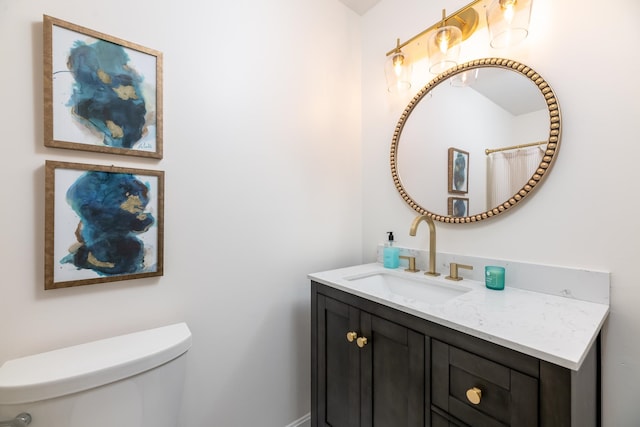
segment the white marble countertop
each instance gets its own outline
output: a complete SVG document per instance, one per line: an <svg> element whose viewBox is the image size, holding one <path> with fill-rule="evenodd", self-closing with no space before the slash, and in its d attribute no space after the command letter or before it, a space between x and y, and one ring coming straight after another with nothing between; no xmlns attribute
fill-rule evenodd
<svg viewBox="0 0 640 427"><path fill-rule="evenodd" d="M311 274L309 278L317 282L348 292L456 330L576 371L581 365L604 323L609 312L609 305L585 301L506 286L503 291L488 290L483 282L465 279L459 282L447 281L443 276L428 278L421 273L406 273L402 268L390 270L377 263L371 263ZM443 302L431 304L414 299L394 295L374 287L368 288L348 278L384 273L416 280L423 280L449 287L464 287L470 290Z"/></svg>

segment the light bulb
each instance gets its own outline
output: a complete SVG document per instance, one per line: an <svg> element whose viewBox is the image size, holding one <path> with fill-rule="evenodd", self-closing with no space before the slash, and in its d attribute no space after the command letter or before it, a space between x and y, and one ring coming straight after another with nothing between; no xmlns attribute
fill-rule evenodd
<svg viewBox="0 0 640 427"><path fill-rule="evenodd" d="M401 54L395 54L393 58L393 65L396 76L400 76L402 74L403 70L404 60L404 56Z"/></svg>
<svg viewBox="0 0 640 427"><path fill-rule="evenodd" d="M503 6L503 17L506 22L510 25L512 23L515 12L514 9L514 4L512 3L505 6Z"/></svg>
<svg viewBox="0 0 640 427"><path fill-rule="evenodd" d="M447 28L443 28L437 31L436 38L437 44L440 51L445 55L449 48L449 44L451 37L450 30Z"/></svg>

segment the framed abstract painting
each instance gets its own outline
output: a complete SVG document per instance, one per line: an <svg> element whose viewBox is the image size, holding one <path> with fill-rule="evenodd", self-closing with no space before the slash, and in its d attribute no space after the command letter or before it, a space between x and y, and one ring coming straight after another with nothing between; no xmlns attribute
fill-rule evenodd
<svg viewBox="0 0 640 427"><path fill-rule="evenodd" d="M469 162L469 153L465 151L455 148L448 148L448 192L456 194L464 194L468 192Z"/></svg>
<svg viewBox="0 0 640 427"><path fill-rule="evenodd" d="M43 15L44 51L44 146L162 159L163 154L162 121L162 53L142 46L48 16Z"/></svg>
<svg viewBox="0 0 640 427"><path fill-rule="evenodd" d="M163 275L164 191L164 172L160 171L92 165L53 161L47 161L45 167L45 289L52 289L133 279Z"/></svg>
<svg viewBox="0 0 640 427"><path fill-rule="evenodd" d="M469 198L453 197L448 197L448 215L452 217L464 217L469 216Z"/></svg>

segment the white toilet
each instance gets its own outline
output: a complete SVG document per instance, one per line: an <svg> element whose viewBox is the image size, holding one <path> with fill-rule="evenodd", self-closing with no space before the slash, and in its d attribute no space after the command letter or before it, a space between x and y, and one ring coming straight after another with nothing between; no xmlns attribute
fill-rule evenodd
<svg viewBox="0 0 640 427"><path fill-rule="evenodd" d="M8 361L0 367L0 427L112 427L116 426L139 427L175 427L180 425L179 421L185 370L185 355L191 344L191 332L185 323L168 326L102 340Z"/></svg>

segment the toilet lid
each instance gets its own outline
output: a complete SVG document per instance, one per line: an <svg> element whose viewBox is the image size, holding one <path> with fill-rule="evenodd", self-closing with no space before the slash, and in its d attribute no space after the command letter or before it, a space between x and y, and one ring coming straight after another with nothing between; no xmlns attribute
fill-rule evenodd
<svg viewBox="0 0 640 427"><path fill-rule="evenodd" d="M61 396L97 387L142 373L175 359L187 351L191 346L191 333L185 322L167 326L96 341L7 361L0 368L0 405L28 403Z"/></svg>

